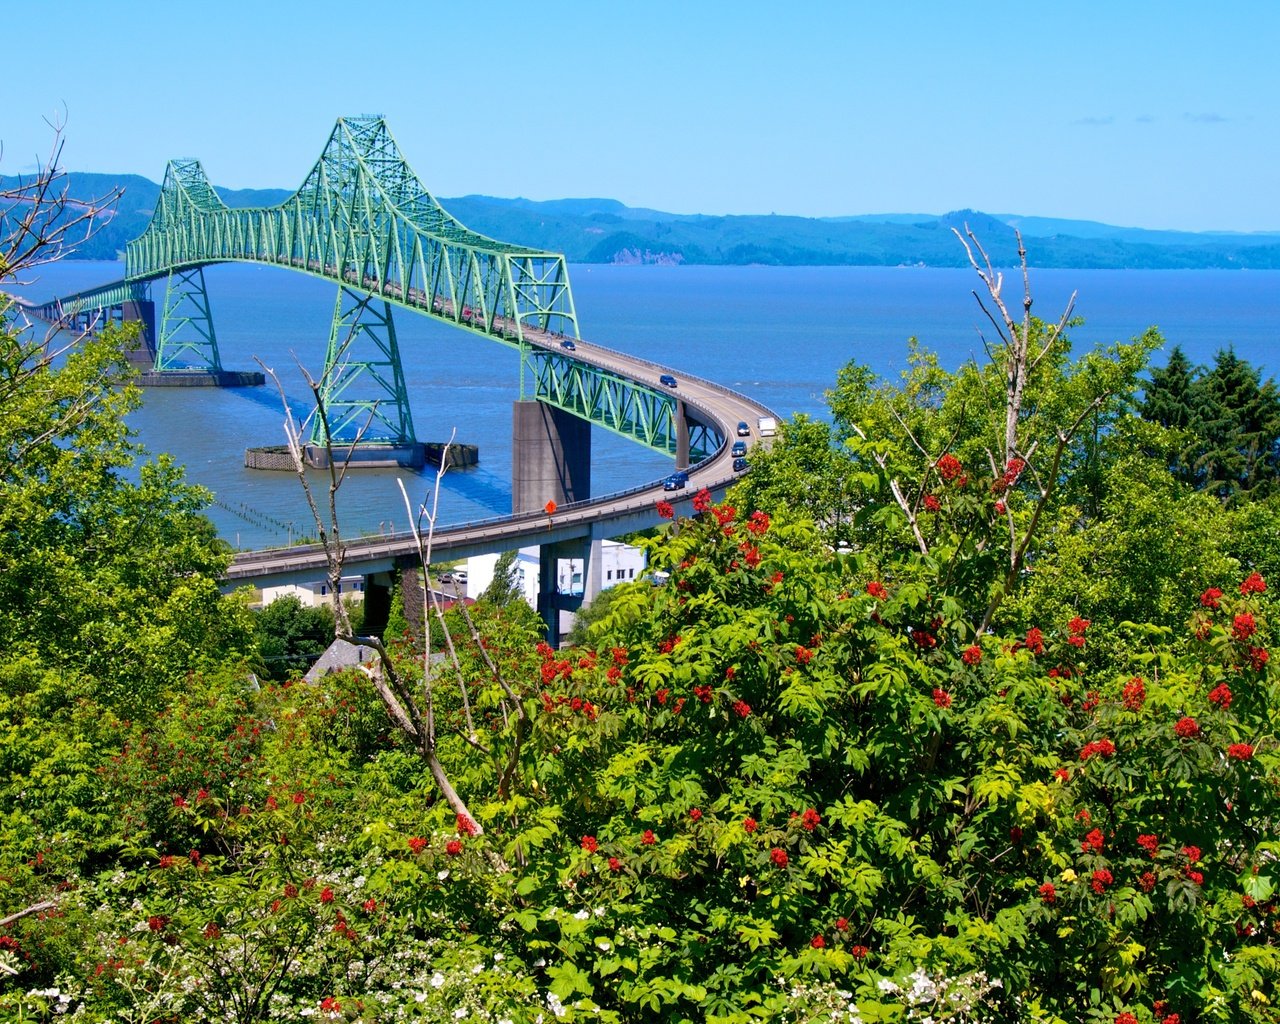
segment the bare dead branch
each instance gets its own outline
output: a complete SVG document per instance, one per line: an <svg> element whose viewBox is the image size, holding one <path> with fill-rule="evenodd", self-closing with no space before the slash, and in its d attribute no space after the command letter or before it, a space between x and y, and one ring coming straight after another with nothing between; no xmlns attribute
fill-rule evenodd
<svg viewBox="0 0 1280 1024"><path fill-rule="evenodd" d="M5 927L25 917L50 910L55 909L58 904L53 901L41 901L0 919L0 928Z"/></svg>
<svg viewBox="0 0 1280 1024"><path fill-rule="evenodd" d="M35 174L0 189L0 281L12 281L19 284L31 283L24 276L36 267L59 260L89 239L110 219L123 191L121 187L88 201L70 199L66 173L60 168L63 143L63 121L47 120L53 134L48 156L39 162Z"/></svg>

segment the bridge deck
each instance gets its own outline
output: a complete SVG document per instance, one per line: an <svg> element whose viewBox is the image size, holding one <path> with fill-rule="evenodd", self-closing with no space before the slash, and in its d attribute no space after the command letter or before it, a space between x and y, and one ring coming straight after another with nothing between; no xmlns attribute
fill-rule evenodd
<svg viewBox="0 0 1280 1024"><path fill-rule="evenodd" d="M432 557L444 560L590 536L610 536L659 524L655 503L665 498L684 512L696 491L704 487L718 496L736 480L726 442L715 455L690 468L687 489L665 493L659 480L627 491L561 507L550 519L543 513L527 513L437 529L432 542ZM756 427L759 418L775 414L766 406L711 381L679 374L675 370L580 340L572 357L656 388L663 372L678 376L677 394L689 410L717 429L723 438L734 438L739 421L748 422L754 443L772 443L759 437ZM308 545L237 554L225 578L228 587L276 582L307 582L322 577L327 567L322 546ZM347 542L344 571L370 573L416 564L419 556L413 539L407 536L394 538L361 538ZM525 338L546 347L559 346L556 336L532 337Z"/></svg>

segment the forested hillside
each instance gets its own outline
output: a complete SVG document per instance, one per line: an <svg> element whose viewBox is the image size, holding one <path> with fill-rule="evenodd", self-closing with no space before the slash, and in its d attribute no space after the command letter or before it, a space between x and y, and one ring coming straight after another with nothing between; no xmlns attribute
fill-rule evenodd
<svg viewBox="0 0 1280 1024"><path fill-rule="evenodd" d="M544 201L468 196L440 201L448 211L472 229L495 238L563 253L574 263L615 263L915 266L957 267L966 265L950 231L967 223L979 233L997 264L1012 265L1018 260L1014 229L1020 227L1043 267L1192 269L1197 268L1280 268L1280 233L1239 234L1144 231L1079 222L958 211L942 215L895 215L827 218L679 215L627 207L613 200L593 199ZM123 187L123 198L95 236L77 249L77 258L111 259L145 228L159 193L159 185L139 176L73 173L67 176L70 197L87 202ZM217 190L231 207L278 204L292 192L285 189Z"/></svg>

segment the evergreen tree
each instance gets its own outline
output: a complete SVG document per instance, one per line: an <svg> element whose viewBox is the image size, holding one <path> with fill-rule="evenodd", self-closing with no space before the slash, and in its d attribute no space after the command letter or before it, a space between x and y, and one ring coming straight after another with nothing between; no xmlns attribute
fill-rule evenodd
<svg viewBox="0 0 1280 1024"><path fill-rule="evenodd" d="M1261 383L1260 370L1240 358L1229 347L1217 353L1214 367L1197 382L1201 417L1197 429L1200 445L1195 467L1199 485L1222 499L1265 496L1275 486L1280 460L1280 398L1273 378Z"/></svg>
<svg viewBox="0 0 1280 1024"><path fill-rule="evenodd" d="M1174 345L1165 368L1152 368L1151 373L1151 383L1146 388L1141 408L1143 418L1170 429L1179 430L1192 429L1197 419L1195 386L1198 369L1192 365L1180 347Z"/></svg>
<svg viewBox="0 0 1280 1024"><path fill-rule="evenodd" d="M1192 440L1200 421L1199 398L1197 387L1198 368L1194 367L1179 346L1173 346L1165 368L1151 368L1151 380L1145 391L1140 409L1143 418L1173 431L1186 432L1189 439L1169 457L1169 470L1179 481L1194 485L1196 472L1193 465L1198 453L1198 447Z"/></svg>
<svg viewBox="0 0 1280 1024"><path fill-rule="evenodd" d="M492 580L480 596L479 600L489 603L497 607L504 607L517 600L523 600L523 593L517 578L515 565L518 554L516 550L501 553L495 564Z"/></svg>

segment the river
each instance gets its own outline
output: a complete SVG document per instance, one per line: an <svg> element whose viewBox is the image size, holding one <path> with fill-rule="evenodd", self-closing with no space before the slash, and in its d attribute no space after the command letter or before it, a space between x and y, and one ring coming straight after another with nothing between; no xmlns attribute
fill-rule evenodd
<svg viewBox="0 0 1280 1024"><path fill-rule="evenodd" d="M570 268L582 337L717 381L759 399L781 414L825 415L823 396L841 366L853 358L890 377L904 369L908 338L915 336L951 369L982 353L981 330L991 331L971 292L981 285L973 271L919 268L624 267L585 265ZM1232 344L1238 355L1274 374L1280 349L1280 271L1112 271L1038 270L1031 277L1037 315L1056 320L1073 290L1083 325L1070 332L1076 351L1136 336L1152 325L1160 328L1169 346L1180 344L1194 362L1209 363L1218 349ZM281 396L267 389L149 389L130 423L149 450L170 452L187 467L188 477L215 493L209 516L227 541L240 548L282 544L316 532L294 477L244 469L244 448L283 442ZM480 446L480 466L445 475L439 521L454 524L510 511L510 404L518 395L518 361L514 351L399 309L395 318L417 434L423 440L457 439ZM294 409L306 411L306 392L299 364L318 374L322 366L336 287L319 279L277 268L230 264L205 269L223 366L256 370L255 356L278 371ZM415 503L427 498L430 477L387 470L352 474L342 492L343 529L359 534L403 530L408 519L395 480L402 477ZM599 429L593 435L593 491L598 494L661 476L671 462ZM40 269L40 280L19 290L37 300L120 278L124 267L114 262L66 261ZM1016 273L1007 276L1006 296L1020 307L1022 282Z"/></svg>

